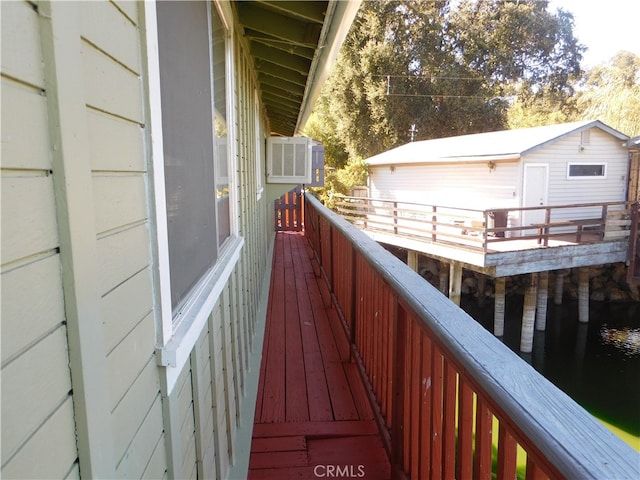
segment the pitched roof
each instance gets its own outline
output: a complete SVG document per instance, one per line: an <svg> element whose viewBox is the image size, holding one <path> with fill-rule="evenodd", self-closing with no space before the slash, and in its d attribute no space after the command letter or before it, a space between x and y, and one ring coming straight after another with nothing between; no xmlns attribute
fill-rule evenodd
<svg viewBox="0 0 640 480"><path fill-rule="evenodd" d="M435 139L409 143L374 156L365 160L370 165L382 165L416 163L485 161L489 159L516 159L539 148L554 142L571 134L577 133L594 127L599 128L621 140L627 141L628 137L598 120L588 120L577 122L519 129L499 131Z"/></svg>

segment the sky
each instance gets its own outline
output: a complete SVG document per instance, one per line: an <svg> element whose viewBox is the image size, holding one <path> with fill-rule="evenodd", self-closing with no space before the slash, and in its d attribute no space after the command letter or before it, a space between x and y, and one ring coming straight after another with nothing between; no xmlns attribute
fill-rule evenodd
<svg viewBox="0 0 640 480"><path fill-rule="evenodd" d="M554 11L559 7L574 14L574 34L582 44L589 48L583 55L582 67L586 69L592 67L608 60L616 53L621 50L631 51L640 57L640 0L550 0L549 10Z"/></svg>

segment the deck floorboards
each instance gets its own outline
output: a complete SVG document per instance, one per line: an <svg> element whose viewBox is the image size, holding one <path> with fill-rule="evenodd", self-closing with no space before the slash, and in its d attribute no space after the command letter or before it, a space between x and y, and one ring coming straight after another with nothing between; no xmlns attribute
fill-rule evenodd
<svg viewBox="0 0 640 480"><path fill-rule="evenodd" d="M249 479L319 478L317 477L384 479L390 478L390 466L356 365L350 361L348 342L325 285L316 275L304 235L296 232L280 232L276 234L270 292L249 470Z"/></svg>

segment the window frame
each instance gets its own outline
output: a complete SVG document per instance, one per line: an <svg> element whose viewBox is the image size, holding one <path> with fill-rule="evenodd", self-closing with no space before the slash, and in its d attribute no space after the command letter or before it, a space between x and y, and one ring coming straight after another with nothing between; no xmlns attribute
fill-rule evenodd
<svg viewBox="0 0 640 480"><path fill-rule="evenodd" d="M260 200L264 191L263 178L264 176L263 171L264 157L263 152L265 152L266 142L266 138L262 133L260 118L260 101L257 89L254 89L254 100L255 104L254 109L254 123L256 147L255 156L256 154L256 200Z"/></svg>
<svg viewBox="0 0 640 480"><path fill-rule="evenodd" d="M152 244L157 321L156 338L156 354L158 366L164 367L163 386L168 394L172 391L180 373L187 362L198 338L238 263L245 240L238 235L237 198L235 109L233 59L233 47L232 12L230 7L217 2L206 1L210 58L212 53L212 8L216 8L226 30L225 52L227 129L228 137L227 148L229 176L230 234L218 248L218 257L214 264L199 278L175 312L172 305L171 292L171 276L169 260L168 223L166 197L164 146L162 119L157 11L155 2L144 2L146 57L145 79L149 101L147 107L147 135L149 150L151 202L150 223L151 235L155 240Z"/></svg>
<svg viewBox="0 0 640 480"><path fill-rule="evenodd" d="M601 180L607 178L607 173L608 167L607 162L597 161L584 161L582 162L568 162L567 165L566 176L567 180ZM602 166L603 175L571 175L571 166Z"/></svg>

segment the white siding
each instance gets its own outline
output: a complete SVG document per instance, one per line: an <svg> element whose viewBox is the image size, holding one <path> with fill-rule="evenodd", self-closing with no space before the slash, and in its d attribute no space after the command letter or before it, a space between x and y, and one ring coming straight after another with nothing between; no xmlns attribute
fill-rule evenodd
<svg viewBox="0 0 640 480"><path fill-rule="evenodd" d="M128 16L110 1L79 2L81 40L79 44L82 60L85 85L86 122L89 138L90 162L93 173L92 185L98 260L101 319L104 326L105 354L107 363L109 400L114 428L113 448L116 471L124 477L140 477L157 448L164 449L163 425L160 404L160 384L154 355L156 334L151 267L150 236L146 187L148 176L144 142L144 102L141 73L141 34L131 8ZM164 468L158 463L156 473L164 472Z"/></svg>
<svg viewBox="0 0 640 480"><path fill-rule="evenodd" d="M370 176L371 197L438 205L480 209L522 207L523 164L530 163L549 164L548 205L625 201L628 167L628 155L620 140L595 127L590 131L590 143L580 150L580 133L568 136L523 156L522 162L496 163L494 170L490 171L486 163L462 164L448 163L417 165L396 165L393 170L387 166L372 166ZM606 178L568 179L567 174L568 163L606 163ZM552 219L600 217L599 209L586 209L582 212L572 211L560 212Z"/></svg>
<svg viewBox="0 0 640 480"><path fill-rule="evenodd" d="M508 163L496 163L495 169L489 170L487 163L461 164L407 165L396 165L393 171L387 166L377 166L371 167L370 185L372 198L385 198L434 205L450 206L474 209L503 208L519 206L519 170L517 162Z"/></svg>
<svg viewBox="0 0 640 480"><path fill-rule="evenodd" d="M71 383L62 285L60 277L60 256L53 182L47 107L48 95L41 44L40 19L34 7L25 2L1 2L2 139L1 144L2 176L2 260L2 366L2 416L2 478L64 478L73 470L77 457Z"/></svg>
<svg viewBox="0 0 640 480"><path fill-rule="evenodd" d="M524 156L523 163L541 163L549 165L548 205L565 205L583 203L614 202L624 201L626 197L628 166L628 152L622 145L622 141L597 128L592 128L590 132L590 140L588 145L584 145L584 150L580 150L580 133L571 135ZM606 163L606 177L571 179L567 177L568 163ZM601 214L601 208L577 210L556 213L553 220L559 220L567 218L598 218Z"/></svg>
<svg viewBox="0 0 640 480"><path fill-rule="evenodd" d="M107 431L84 434L108 444L108 460L93 472L109 471L119 478L224 478L231 467L239 425L251 421L240 417L247 373L254 348L253 339L259 324L259 309L272 229L267 220L272 210L264 195L258 202L256 160L257 125L265 126L256 116L253 64L239 39L234 37L236 81L229 95L235 97L231 131L235 136L234 153L238 169L235 216L245 247L205 325L172 393L164 391L162 367L158 367L155 353L159 315L156 251L151 239L155 229L150 188L153 183L148 165L151 160L147 115L149 99L145 89L144 35L140 2L68 2L51 14L74 26L65 43L52 42L58 50L82 67L54 80L72 78L79 87L71 92L80 108L64 110L75 115L71 124L84 127L60 137L78 139L81 161L51 149L51 135L67 127L49 119L58 113L46 88L60 88L45 77L43 65L55 73L49 47L42 51L41 30L51 17L42 18L29 2L2 2L2 124L2 476L9 478L87 478L86 461L76 444L79 417L84 409L88 417L104 409L90 403L74 384L75 369L90 376L93 365L83 365L86 356L69 357L70 337L82 338L67 321L66 289L74 286L60 254L60 247L88 251L95 266L81 270L95 287L85 298L92 298L91 318L79 316L78 321L91 326L100 340L89 358L98 358L102 374L93 378L104 391ZM89 180L81 183L90 225L73 225L83 244L66 246L63 232L74 219L65 218L66 184L57 181L58 162Z"/></svg>

